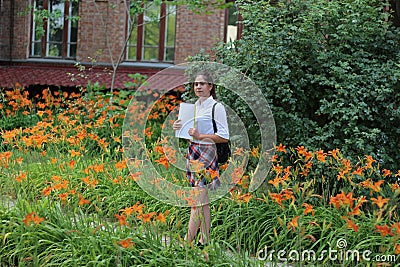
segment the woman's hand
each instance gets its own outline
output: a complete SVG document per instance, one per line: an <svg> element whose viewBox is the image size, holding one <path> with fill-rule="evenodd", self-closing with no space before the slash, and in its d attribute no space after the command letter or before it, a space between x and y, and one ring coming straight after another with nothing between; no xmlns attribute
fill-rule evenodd
<svg viewBox="0 0 400 267"><path fill-rule="evenodd" d="M194 138L194 139L199 140L200 140L200 134L196 128L190 128L188 132L188 134Z"/></svg>
<svg viewBox="0 0 400 267"><path fill-rule="evenodd" d="M180 124L181 120L176 120L175 122L174 120L173 126L173 130L180 130L182 128L182 124L181 123Z"/></svg>

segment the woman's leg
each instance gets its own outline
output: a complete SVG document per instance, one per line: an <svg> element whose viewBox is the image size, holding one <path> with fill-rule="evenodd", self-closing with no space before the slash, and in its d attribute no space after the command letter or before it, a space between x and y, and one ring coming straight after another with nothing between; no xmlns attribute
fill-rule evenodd
<svg viewBox="0 0 400 267"><path fill-rule="evenodd" d="M199 208L199 209L203 210L202 211L200 227L200 237L199 241L201 244L205 244L209 242L210 238L210 209L209 204L207 204Z"/></svg>
<svg viewBox="0 0 400 267"><path fill-rule="evenodd" d="M198 207L192 207L188 226L188 231L186 236L186 240L190 243L194 240L198 230L200 226L199 209Z"/></svg>
<svg viewBox="0 0 400 267"><path fill-rule="evenodd" d="M197 206L191 208L191 212L188 227L188 231L186 236L186 240L190 243L194 240L196 236L199 229L201 234L199 242L203 244L208 242L210 233L210 209L208 203L208 196L207 189L198 187L196 190L199 190L199 193L194 193L199 196L197 196Z"/></svg>

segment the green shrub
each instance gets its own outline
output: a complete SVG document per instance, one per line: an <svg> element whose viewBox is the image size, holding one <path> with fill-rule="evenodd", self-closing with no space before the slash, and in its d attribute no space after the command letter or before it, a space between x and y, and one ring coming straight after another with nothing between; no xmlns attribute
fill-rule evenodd
<svg viewBox="0 0 400 267"><path fill-rule="evenodd" d="M398 168L400 160L399 147L400 139L398 123L400 119L400 112L398 108L400 103L400 69L398 64L400 56L399 30L391 24L391 13L385 12L385 1L366 0L327 1L323 0L307 1L284 1L274 5L261 1L248 4L244 1L236 1L240 8L244 26L243 37L233 44L221 44L216 49L217 60L227 65L238 68L257 84L269 103L276 122L278 141L291 146L304 145L309 148L326 150L338 147L348 157L355 159L366 154L374 156L387 168ZM226 99L234 110L240 110L239 103L228 97Z"/></svg>

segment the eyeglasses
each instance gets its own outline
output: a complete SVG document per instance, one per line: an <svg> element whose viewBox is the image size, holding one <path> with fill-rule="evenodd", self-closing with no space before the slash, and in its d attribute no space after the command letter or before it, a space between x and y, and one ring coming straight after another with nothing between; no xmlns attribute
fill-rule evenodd
<svg viewBox="0 0 400 267"><path fill-rule="evenodd" d="M207 82L194 82L194 85L195 87L201 85L199 86L204 86L206 84L211 84Z"/></svg>

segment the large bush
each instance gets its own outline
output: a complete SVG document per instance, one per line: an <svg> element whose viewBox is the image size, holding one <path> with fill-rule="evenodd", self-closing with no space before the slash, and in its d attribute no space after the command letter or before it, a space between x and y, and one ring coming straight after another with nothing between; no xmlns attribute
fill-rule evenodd
<svg viewBox="0 0 400 267"><path fill-rule="evenodd" d="M269 102L275 117L278 141L293 146L302 145L316 149L327 149L339 148L348 157L356 159L368 154L378 158L383 165L389 168L398 168L400 160L400 116L399 105L400 101L399 64L400 55L399 30L393 26L390 12L386 12L384 0L347 0L341 1L305 0L303 1L285 1L275 4L270 4L263 1L248 3L244 1L236 1L240 8L244 26L242 39L233 44L222 44L216 48L217 59L223 63L239 69L255 81ZM235 108L235 100L226 98L230 105Z"/></svg>

